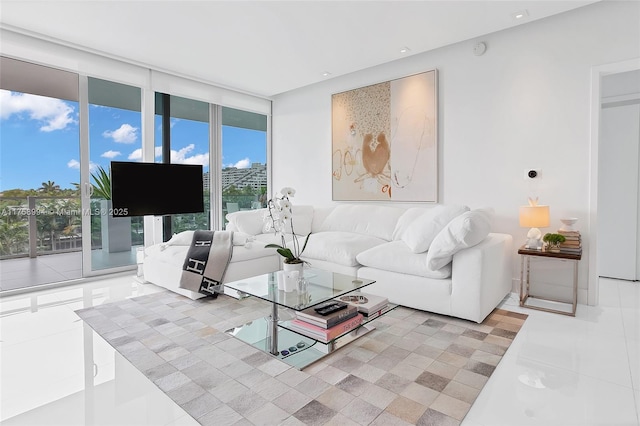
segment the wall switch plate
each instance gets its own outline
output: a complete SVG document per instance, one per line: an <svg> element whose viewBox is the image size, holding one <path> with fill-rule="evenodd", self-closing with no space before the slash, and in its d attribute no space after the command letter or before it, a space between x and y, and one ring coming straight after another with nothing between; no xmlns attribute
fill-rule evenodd
<svg viewBox="0 0 640 426"><path fill-rule="evenodd" d="M541 169L528 168L530 169L524 169L524 178L525 180L534 179L539 179L542 177L541 174Z"/></svg>

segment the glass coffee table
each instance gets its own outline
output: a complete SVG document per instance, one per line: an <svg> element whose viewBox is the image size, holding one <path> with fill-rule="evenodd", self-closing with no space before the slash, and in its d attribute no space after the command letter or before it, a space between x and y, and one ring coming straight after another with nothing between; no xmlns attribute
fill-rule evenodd
<svg viewBox="0 0 640 426"><path fill-rule="evenodd" d="M295 314L291 312L291 318L281 319L278 312L280 306L293 311L300 311L346 294L357 292L361 289L374 283L374 281L312 268L304 268L305 288L288 292L278 290L276 272L274 272L224 284L225 288L233 289L243 296L253 296L272 303L272 314L228 330L225 332L295 367L301 369L317 361L335 350L375 329L370 322L396 308L398 306L390 303L379 314L371 318L366 317L358 328L346 332L327 343L323 343L298 333L289 328L289 322L295 318Z"/></svg>

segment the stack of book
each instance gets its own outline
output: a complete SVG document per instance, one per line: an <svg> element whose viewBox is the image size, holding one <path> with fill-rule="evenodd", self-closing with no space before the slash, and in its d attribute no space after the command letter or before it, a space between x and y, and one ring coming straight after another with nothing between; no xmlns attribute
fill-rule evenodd
<svg viewBox="0 0 640 426"><path fill-rule="evenodd" d="M356 307L358 311L363 314L363 316L369 320L374 318L382 314L388 304L388 299L380 296L364 293L355 293L339 297L336 299Z"/></svg>
<svg viewBox="0 0 640 426"><path fill-rule="evenodd" d="M341 335L357 328L362 324L363 319L363 315L359 313L356 307L343 302L335 301L329 301L317 306L296 312L296 318L289 323L289 327L294 331L322 342L327 343ZM323 314L322 308L327 306L333 303L342 308L332 313Z"/></svg>
<svg viewBox="0 0 640 426"><path fill-rule="evenodd" d="M567 253L581 253L582 249L581 242L581 235L579 231L575 230L570 231L562 230L558 230L558 234L564 235L566 241L560 244L560 251Z"/></svg>

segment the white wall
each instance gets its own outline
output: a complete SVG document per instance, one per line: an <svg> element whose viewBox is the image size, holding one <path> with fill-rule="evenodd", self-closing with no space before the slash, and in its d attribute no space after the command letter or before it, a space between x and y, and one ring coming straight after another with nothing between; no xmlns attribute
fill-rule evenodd
<svg viewBox="0 0 640 426"><path fill-rule="evenodd" d="M490 206L496 210L495 231L513 234L516 245L523 242L527 231L518 226L517 210L530 195L539 195L541 202L551 205L551 227L541 230L548 233L560 227L560 217L574 216L579 218L578 227L583 233L584 256L580 266L580 302L586 303L588 262L589 168L591 70L594 66L640 57L640 2L605 2L591 5L563 14L365 70L276 96L273 105L273 187L292 186L297 189L295 203L321 205L331 204L331 94L436 68L439 72L439 202L444 203L463 203L471 207ZM522 178L527 168L542 168L542 178L533 186ZM488 44L487 52L481 57L473 56L472 47L479 40ZM519 263L514 253L514 278L519 278Z"/></svg>

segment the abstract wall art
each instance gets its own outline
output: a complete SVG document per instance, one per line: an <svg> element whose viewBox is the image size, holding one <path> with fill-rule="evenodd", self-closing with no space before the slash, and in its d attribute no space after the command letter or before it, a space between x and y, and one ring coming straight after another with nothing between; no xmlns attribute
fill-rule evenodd
<svg viewBox="0 0 640 426"><path fill-rule="evenodd" d="M332 95L332 187L333 201L374 201L437 202L438 185L437 122L437 69Z"/></svg>

